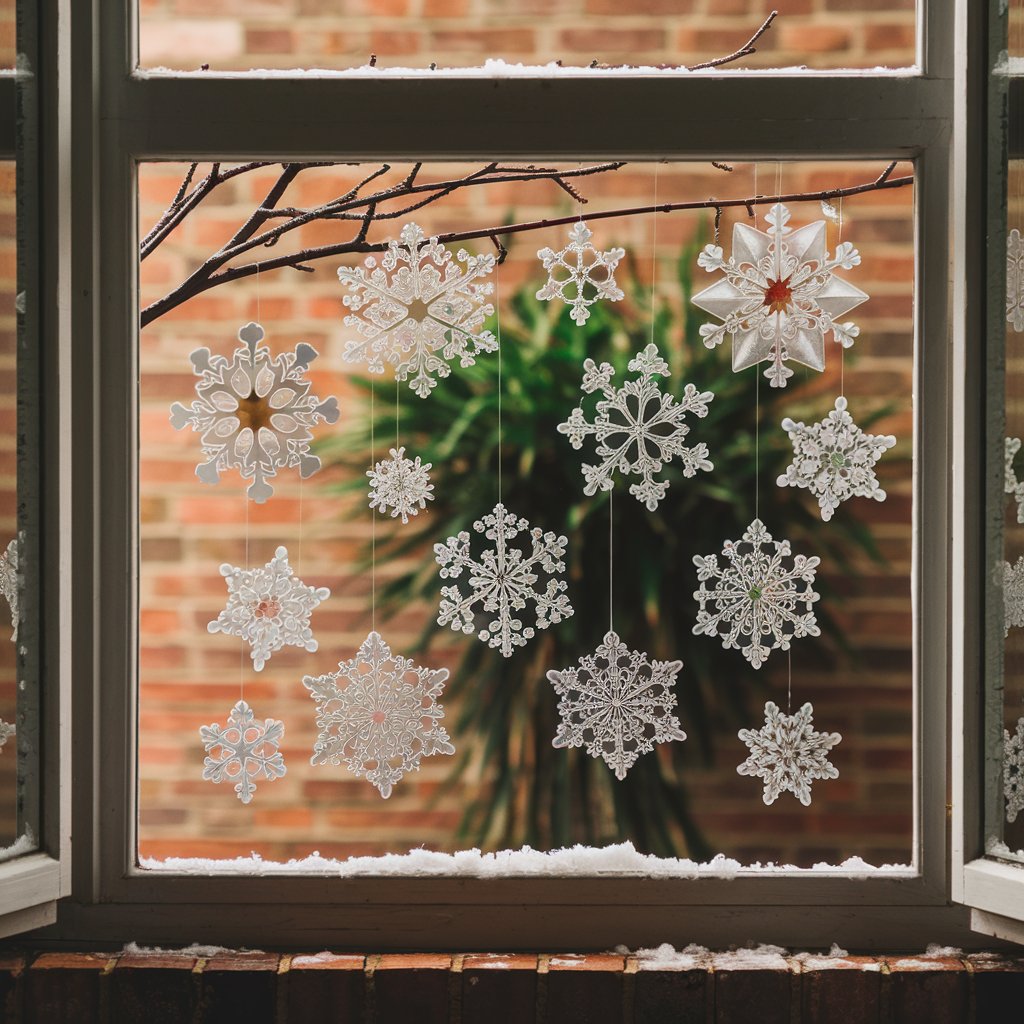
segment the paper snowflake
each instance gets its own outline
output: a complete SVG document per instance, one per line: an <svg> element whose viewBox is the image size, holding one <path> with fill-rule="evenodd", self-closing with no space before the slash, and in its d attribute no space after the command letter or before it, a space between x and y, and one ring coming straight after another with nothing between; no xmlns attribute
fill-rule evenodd
<svg viewBox="0 0 1024 1024"><path fill-rule="evenodd" d="M750 749L750 756L737 768L738 774L759 777L764 781L763 801L767 805L773 804L782 792L789 791L806 807L811 803L811 784L816 779L836 779L840 773L826 756L842 739L840 733L819 733L812 728L813 706L806 702L795 715L783 714L774 702L768 701L765 706L765 724L758 730L740 729L738 737Z"/></svg>
<svg viewBox="0 0 1024 1024"><path fill-rule="evenodd" d="M726 261L721 246L709 243L698 257L698 265L709 272L722 271L725 277L691 298L695 305L723 320L722 324L704 324L699 331L708 349L723 343L727 333L733 336L733 368L736 372L766 360L771 364L764 374L773 387L784 387L794 372L785 364L791 360L821 372L824 368L824 343L826 334L845 347L851 347L860 330L853 322L839 323L836 319L866 300L869 295L835 276L836 270L849 270L860 263L860 253L848 242L839 243L832 259L826 251L826 221L817 221L794 230L787 227L791 214L783 204L776 203L766 217L771 231L763 232L742 222L734 225L732 256Z"/></svg>
<svg viewBox="0 0 1024 1024"><path fill-rule="evenodd" d="M539 584L541 571L554 578L565 571L564 559L567 537L533 528L525 518L518 517L499 502L489 514L474 522L473 529L493 543L493 547L483 551L479 559L472 557L470 532L464 531L433 547L442 579L459 579L465 570L469 591L464 597L458 585L442 587L438 623L469 635L476 632L479 639L509 657L535 635L534 627L526 626L517 615L531 602L535 605L535 628L544 629L571 616L573 611L566 594L567 582L557 578L548 579L542 590ZM478 606L492 617L478 631L474 621ZM522 533L529 531L530 548L528 552L512 543Z"/></svg>
<svg viewBox="0 0 1024 1024"><path fill-rule="evenodd" d="M1010 230L1007 241L1006 319L1016 333L1024 332L1024 240L1017 228Z"/></svg>
<svg viewBox="0 0 1024 1024"><path fill-rule="evenodd" d="M11 737L16 735L17 730L15 724L0 720L0 748L3 748Z"/></svg>
<svg viewBox="0 0 1024 1024"><path fill-rule="evenodd" d="M625 249L617 247L603 252L595 248L590 241L593 234L581 219L571 228L567 245L559 251L546 247L537 253L550 277L536 295L537 299L548 300L559 299L571 307L571 317L578 326L585 324L590 315L590 306L602 299L617 301L625 296L615 282L614 272L625 253Z"/></svg>
<svg viewBox="0 0 1024 1024"><path fill-rule="evenodd" d="M20 618L20 595L18 573L19 562L17 537L10 541L6 548L0 556L0 592L8 603L10 611L13 630L11 640L17 642Z"/></svg>
<svg viewBox="0 0 1024 1024"><path fill-rule="evenodd" d="M239 700L231 710L225 728L218 723L200 727L199 731L207 753L204 763L203 779L211 782L235 781L234 790L243 804L250 802L256 789L256 780L263 778L272 781L286 775L286 765L278 748L283 739L284 731L283 722L268 718L261 723L255 719L251 707L243 700Z"/></svg>
<svg viewBox="0 0 1024 1024"><path fill-rule="evenodd" d="M407 523L410 516L416 516L420 510L425 509L427 500L433 500L433 486L430 482L429 471L432 467L431 463L422 464L419 456L412 460L405 457L405 448L390 449L390 458L376 463L374 469L366 472L370 482L370 508L384 512L390 508L392 518L401 516L403 525Z"/></svg>
<svg viewBox="0 0 1024 1024"><path fill-rule="evenodd" d="M256 503L264 503L274 492L267 480L283 468L297 467L302 478L307 478L320 468L320 459L310 453L311 429L321 420L333 424L338 418L337 398L331 397L322 402L312 395L305 372L318 354L312 346L301 342L294 351L272 357L268 346L260 344L265 335L262 326L250 322L237 333L241 343L230 360L203 347L193 351L190 357L196 375L200 378L195 387L197 398L188 409L178 402L171 406L171 423L177 430L189 426L201 435L202 451L208 461L198 464L195 474L205 483L218 484L221 471L237 469L243 478L252 481L247 493Z"/></svg>
<svg viewBox="0 0 1024 1024"><path fill-rule="evenodd" d="M1008 636L1010 629L1024 627L1024 556L1019 556L1015 564L1006 561L1002 562L1002 572L997 574L997 585L1001 585L1003 597L1004 637Z"/></svg>
<svg viewBox="0 0 1024 1024"><path fill-rule="evenodd" d="M437 700L449 675L447 669L434 670L414 665L410 659L393 654L389 646L375 630L367 636L353 660L340 663L338 671L317 677L306 676L302 681L317 704L318 736L310 763L337 765L343 762L352 773L373 783L385 800L406 773L417 770L423 757L456 752L445 729L439 724L445 715Z"/></svg>
<svg viewBox="0 0 1024 1024"><path fill-rule="evenodd" d="M419 225L410 222L402 228L399 241L391 240L379 264L375 257L367 257L363 268L340 267L338 279L350 289L343 302L353 312L345 317L344 325L355 328L362 337L347 343L342 357L348 362L366 362L369 372L382 375L385 363L392 364L397 381L411 379L409 387L422 398L428 397L439 379L450 375L450 361L458 357L461 367L472 366L480 353L497 351L497 338L482 326L495 309L485 298L492 293L492 283L481 280L491 273L496 263L493 255L473 255L460 249L455 263L450 252L433 237L427 241Z"/></svg>
<svg viewBox="0 0 1024 1024"><path fill-rule="evenodd" d="M1020 449L1022 443L1020 438L1006 437L1004 451L1004 492L1013 497L1017 507L1016 518L1018 524L1024 525L1024 482L1018 481L1013 465L1014 458Z"/></svg>
<svg viewBox="0 0 1024 1024"><path fill-rule="evenodd" d="M848 411L846 397L837 397L833 410L821 421L809 426L786 417L782 422L782 428L788 433L794 449L794 460L777 480L778 486L804 487L816 496L823 521L829 521L841 502L855 496L872 498L877 501L885 501L886 493L878 484L873 468L884 451L896 445L895 436L866 434L854 421Z"/></svg>
<svg viewBox="0 0 1024 1024"><path fill-rule="evenodd" d="M226 606L208 626L208 632L237 636L251 645L251 656L255 670L259 672L274 653L287 645L301 647L310 653L317 650L319 644L313 636L310 624L311 612L331 594L327 588L312 588L296 578L288 560L287 548L279 545L273 559L262 568L244 569L225 563L220 566L220 572L225 577L229 594Z"/></svg>
<svg viewBox="0 0 1024 1024"><path fill-rule="evenodd" d="M582 404L556 430L568 436L573 449L580 450L587 436L594 435L599 464L582 466L586 495L613 488L615 471L641 477L641 481L630 486L629 492L654 512L667 492L670 482L653 479L666 463L678 459L684 477L693 477L698 470L712 470L706 443L687 448L684 443L690 428L683 420L687 412L701 418L707 416L709 402L714 398L713 392L698 392L694 385L687 383L681 402L661 391L655 376L670 376L669 368L653 343L629 361L628 370L642 376L616 387L610 383L615 369L605 361L597 366L592 359L585 359L581 388L585 395L600 391L603 396L597 403L593 424L586 420Z"/></svg>
<svg viewBox="0 0 1024 1024"><path fill-rule="evenodd" d="M820 596L812 589L819 557L791 556L789 540L775 541L759 519L754 519L739 542L726 541L723 547L724 565L720 567L716 554L693 557L701 587L693 595L700 604L694 635L721 636L724 649L739 649L755 669L760 669L773 649L789 650L791 639L821 634L812 608ZM705 580L715 580L712 590L706 589Z"/></svg>
<svg viewBox="0 0 1024 1024"><path fill-rule="evenodd" d="M1003 729L1003 776L1004 796L1006 800L1006 819L1009 824L1015 822L1018 814L1024 807L1024 716L1017 721L1014 735Z"/></svg>
<svg viewBox="0 0 1024 1024"><path fill-rule="evenodd" d="M682 661L649 661L645 653L629 650L614 631L609 631L594 653L583 657L578 666L561 671L549 670L546 675L560 698L558 710L562 720L552 744L557 748L585 746L591 757L602 757L620 781L640 755L653 751L654 744L687 739L674 712L676 701L672 686L682 666Z"/></svg>

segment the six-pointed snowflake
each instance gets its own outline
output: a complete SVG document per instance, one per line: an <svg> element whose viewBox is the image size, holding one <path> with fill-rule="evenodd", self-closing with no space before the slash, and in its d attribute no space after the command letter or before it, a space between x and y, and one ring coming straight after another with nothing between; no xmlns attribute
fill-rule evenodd
<svg viewBox="0 0 1024 1024"><path fill-rule="evenodd" d="M1016 819L1018 814L1024 807L1024 716L1017 721L1015 732L1012 735L1004 728L1003 772L1004 795L1006 802L1006 821L1012 824Z"/></svg>
<svg viewBox="0 0 1024 1024"><path fill-rule="evenodd" d="M703 419L714 396L712 392L698 392L694 385L687 383L681 402L661 391L655 376L669 377L669 369L653 342L630 361L627 368L641 377L616 387L610 383L615 370L606 361L597 366L592 359L585 359L581 389L586 395L599 391L604 397L597 402L594 423L587 422L581 403L557 429L568 437L573 448L579 451L588 435L594 435L599 464L582 466L585 483L584 494L593 495L598 489L610 490L614 487L613 474L617 470L624 475L639 475L642 481L630 485L629 491L651 511L655 511L669 488L669 482L653 479L670 460L677 459L685 477L693 477L698 470L712 470L706 443L687 448L684 443L690 429L683 419L688 412Z"/></svg>
<svg viewBox="0 0 1024 1024"><path fill-rule="evenodd" d="M401 516L403 525L407 523L410 516L416 516L420 510L425 509L427 500L433 500L433 486L430 482L429 471L432 467L431 463L422 464L419 455L413 460L405 457L405 448L390 449L390 458L377 462L373 470L367 471L367 475L370 479L370 508L384 512L390 508L392 518Z"/></svg>
<svg viewBox="0 0 1024 1024"><path fill-rule="evenodd" d="M240 637L251 646L251 656L255 670L260 671L273 653L288 645L301 647L312 653L319 648L310 625L311 612L331 594L327 588L312 588L296 578L288 560L287 548L281 546L276 549L274 558L262 568L244 569L223 563L219 571L225 577L229 594L226 606L208 626L209 633L219 632Z"/></svg>
<svg viewBox="0 0 1024 1024"><path fill-rule="evenodd" d="M1010 230L1007 241L1006 319L1016 333L1024 332L1024 239L1017 228Z"/></svg>
<svg viewBox="0 0 1024 1024"><path fill-rule="evenodd" d="M1001 585L1003 597L1004 637L1008 636L1010 629L1024 627L1024 556L1019 556L1015 564L1006 561L1002 562L1002 572L997 574L997 585Z"/></svg>
<svg viewBox="0 0 1024 1024"><path fill-rule="evenodd" d="M860 263L860 255L850 242L839 243L832 259L826 251L826 221L817 221L794 230L786 226L791 216L784 204L776 203L766 217L771 230L767 233L740 222L734 226L732 255L726 261L721 246L708 244L698 258L698 265L710 272L721 270L726 276L692 298L694 304L725 321L721 324L703 324L700 334L709 349L722 343L727 333L733 335L733 368L736 372L766 360L771 364L764 374L773 387L784 387L794 372L785 364L789 359L821 372L824 368L824 340L829 331L842 346L851 347L860 330L853 322L838 323L836 319L866 300L869 295L835 276L836 270L849 270Z"/></svg>
<svg viewBox="0 0 1024 1024"><path fill-rule="evenodd" d="M256 780L262 778L272 781L286 775L286 765L278 748L283 739L284 726L281 721L267 718L261 723L255 719L251 707L243 700L239 700L229 714L226 727L217 723L200 727L199 731L207 753L204 763L203 779L211 782L235 781L234 790L243 804L250 802L256 789Z"/></svg>
<svg viewBox="0 0 1024 1024"><path fill-rule="evenodd" d="M537 299L548 300L559 299L571 307L571 317L578 326L585 324L590 315L590 306L602 299L617 301L625 296L615 282L614 271L626 252L618 247L603 252L595 248L591 242L592 232L581 219L571 228L567 245L559 251L546 247L537 254L549 276L548 280L536 294Z"/></svg>
<svg viewBox="0 0 1024 1024"><path fill-rule="evenodd" d="M20 617L19 582L18 577L18 540L14 537L0 556L0 592L8 603L10 611L13 630L11 640L17 642Z"/></svg>
<svg viewBox="0 0 1024 1024"><path fill-rule="evenodd" d="M344 325L355 328L362 338L347 342L343 355L345 361L366 363L370 373L383 374L385 363L392 364L397 381L411 379L409 387L422 398L428 397L438 380L451 374L449 362L457 357L464 368L474 364L476 355L497 350L497 338L482 326L495 309L486 299L494 286L483 280L495 267L494 255L473 255L459 249L456 264L448 250L433 237L426 241L421 227L410 222L403 227L398 241L391 240L379 264L375 257L367 257L364 268L338 268L338 279L350 289L342 301L353 312L345 317Z"/></svg>
<svg viewBox="0 0 1024 1024"><path fill-rule="evenodd" d="M809 426L786 417L780 425L789 435L794 451L794 460L777 480L778 486L804 487L816 496L823 521L829 521L841 502L853 496L867 497L884 502L887 493L879 486L873 469L883 452L896 444L896 438L891 435L876 435L864 433L849 414L845 397L836 398L834 408L825 419Z"/></svg>
<svg viewBox="0 0 1024 1024"><path fill-rule="evenodd" d="M201 435L202 451L208 461L198 464L195 474L205 483L217 484L221 471L236 468L244 479L253 481L247 492L255 502L264 503L274 492L267 480L284 468L297 467L303 479L320 469L320 459L310 453L311 430L321 419L332 424L339 416L337 401L333 396L322 402L312 395L304 372L318 355L313 346L301 342L293 352L272 357L268 346L260 344L265 335L261 325L249 322L237 334L241 342L230 360L201 347L190 356L197 377L196 398L189 409L176 402L171 407L171 423L177 430L189 425Z"/></svg>
<svg viewBox="0 0 1024 1024"><path fill-rule="evenodd" d="M602 757L620 781L640 755L653 750L654 744L687 739L674 712L676 701L672 686L682 666L682 661L649 661L645 653L631 650L610 630L594 654L583 656L578 666L561 671L549 670L547 676L560 698L558 709L562 720L552 744L557 748L585 746L592 758Z"/></svg>
<svg viewBox="0 0 1024 1024"><path fill-rule="evenodd" d="M819 733L812 728L813 707L806 702L795 715L783 714L774 702L768 701L765 706L765 724L758 730L741 729L737 735L750 751L750 756L737 768L738 774L759 777L764 781L763 799L765 804L772 805L782 792L789 791L806 807L811 803L811 783L816 779L836 779L839 773L826 755L843 739L839 733Z"/></svg>
<svg viewBox="0 0 1024 1024"><path fill-rule="evenodd" d="M1016 517L1018 524L1024 525L1024 482L1018 481L1013 465L1014 458L1022 446L1021 438L1006 437L1004 444L1004 490L1007 495L1012 495L1017 507Z"/></svg>
<svg viewBox="0 0 1024 1024"><path fill-rule="evenodd" d="M438 623L469 635L476 632L479 639L508 657L535 635L534 627L526 626L517 615L531 602L536 606L535 627L542 630L571 616L574 612L565 593L567 585L563 579L550 578L542 589L538 589L539 571L555 577L565 571L564 558L567 538L532 527L526 519L517 516L498 503L491 512L473 524L473 530L494 544L477 559L471 555L469 532L464 531L433 547L441 578L457 580L466 572L469 592L464 596L457 585L442 587ZM528 552L512 544L518 535L528 530L532 549ZM477 607L492 617L478 631L474 621Z"/></svg>
<svg viewBox="0 0 1024 1024"><path fill-rule="evenodd" d="M715 554L694 557L701 588L693 594L700 606L693 634L722 637L723 648L739 649L755 669L759 669L773 649L789 650L791 639L821 634L812 608L819 595L812 589L819 557L791 556L789 540L774 541L759 519L754 519L739 542L725 541L722 553L726 561L721 567ZM714 579L713 590L706 589L705 581Z"/></svg>
<svg viewBox="0 0 1024 1024"><path fill-rule="evenodd" d="M434 670L414 665L410 659L392 654L390 647L375 630L368 635L353 659L339 664L338 671L317 677L305 676L303 682L317 704L318 736L310 764L345 764L356 776L372 782L385 800L405 774L418 769L422 758L438 754L455 754L446 730L439 724L445 714L437 700L449 675L447 669Z"/></svg>

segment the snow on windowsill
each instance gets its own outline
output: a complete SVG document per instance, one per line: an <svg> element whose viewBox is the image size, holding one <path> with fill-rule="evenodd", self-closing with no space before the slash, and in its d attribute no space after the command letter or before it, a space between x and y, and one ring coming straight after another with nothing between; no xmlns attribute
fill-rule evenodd
<svg viewBox="0 0 1024 1024"><path fill-rule="evenodd" d="M31 830L26 827L26 831L9 845L4 847L0 847L0 863L8 861L27 853L33 852L36 848L36 843L35 838Z"/></svg>

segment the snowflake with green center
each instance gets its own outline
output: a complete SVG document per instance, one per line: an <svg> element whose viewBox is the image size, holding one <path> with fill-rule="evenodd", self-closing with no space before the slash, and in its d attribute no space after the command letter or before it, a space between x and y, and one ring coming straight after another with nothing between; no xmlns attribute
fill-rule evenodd
<svg viewBox="0 0 1024 1024"><path fill-rule="evenodd" d="M620 301L625 295L614 280L614 271L625 254L624 248L616 247L606 251L598 250L591 242L592 232L581 219L570 230L568 244L558 252L547 246L537 253L550 277L535 296L542 300L560 300L570 306L571 317L578 326L583 326L590 317L590 307L599 300Z"/></svg>
<svg viewBox="0 0 1024 1024"><path fill-rule="evenodd" d="M1003 737L1003 779L1004 797L1006 801L1006 819L1008 823L1014 823L1018 814L1024 807L1024 716L1017 721L1015 731L1012 735L1004 728Z"/></svg>
<svg viewBox="0 0 1024 1024"><path fill-rule="evenodd" d="M433 486L430 482L429 471L432 467L431 463L422 464L419 455L413 460L405 457L405 447L390 449L390 458L376 463L373 470L367 471L367 475L370 479L370 507L383 513L390 509L391 518L401 516L403 525L407 523L410 516L415 516L426 507L426 502L433 499Z"/></svg>
<svg viewBox="0 0 1024 1024"><path fill-rule="evenodd" d="M278 748L283 740L284 726L281 721L268 718L261 723L255 719L252 709L244 700L239 700L229 714L226 727L216 723L200 727L199 732L207 753L204 763L203 779L214 782L233 781L236 794L243 804L249 804L255 792L257 780L262 778L272 781L287 774L284 759Z"/></svg>

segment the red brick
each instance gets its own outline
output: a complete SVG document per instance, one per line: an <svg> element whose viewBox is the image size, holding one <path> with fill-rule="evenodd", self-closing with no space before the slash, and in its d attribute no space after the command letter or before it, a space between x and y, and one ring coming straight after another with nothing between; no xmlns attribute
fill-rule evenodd
<svg viewBox="0 0 1024 1024"><path fill-rule="evenodd" d="M865 47L870 52L896 50L906 53L909 59L913 56L916 39L916 30L914 24L899 23L891 24L865 25ZM876 200L880 196L872 196L872 201Z"/></svg>
<svg viewBox="0 0 1024 1024"><path fill-rule="evenodd" d="M5 1021L15 1021L23 1019L21 1010L23 994L23 980L25 971L26 961L24 957L17 955L10 954L0 957L0 1014Z"/></svg>
<svg viewBox="0 0 1024 1024"><path fill-rule="evenodd" d="M448 1024L450 956L430 954L391 954L380 957L373 968L374 1018L381 1021L401 1021L415 1019L421 1024Z"/></svg>
<svg viewBox="0 0 1024 1024"><path fill-rule="evenodd" d="M104 954L51 953L41 955L32 963L26 978L25 1008L26 1024L54 1024L61 1021L72 1021L76 1024L89 1024L100 1021L101 986L118 957Z"/></svg>
<svg viewBox="0 0 1024 1024"><path fill-rule="evenodd" d="M967 973L960 959L939 957L925 959L911 958L888 959L890 973L887 979L888 997L893 1020L906 1024L961 1024L968 1019L969 998Z"/></svg>
<svg viewBox="0 0 1024 1024"><path fill-rule="evenodd" d="M535 49L535 37L532 29L510 29L478 30L438 30L431 33L431 46L438 50L456 53L493 54L504 56L529 54Z"/></svg>
<svg viewBox="0 0 1024 1024"><path fill-rule="evenodd" d="M370 51L380 56L402 56L420 53L422 41L420 33L413 31L376 31L371 33L369 43Z"/></svg>
<svg viewBox="0 0 1024 1024"><path fill-rule="evenodd" d="M695 5L694 0L630 0L627 4L618 0L586 0L586 14L622 16L634 17L645 14L650 14L662 16L683 15L692 13Z"/></svg>
<svg viewBox="0 0 1024 1024"><path fill-rule="evenodd" d="M737 965L730 954L720 954L714 958L714 994L716 1013L715 1024L748 1024L751 1007L758 1007L758 1024L790 1024L792 979L788 968Z"/></svg>
<svg viewBox="0 0 1024 1024"><path fill-rule="evenodd" d="M537 956L521 954L466 955L462 968L462 1024L518 1024L535 1019L537 1003Z"/></svg>
<svg viewBox="0 0 1024 1024"><path fill-rule="evenodd" d="M652 29L575 28L562 31L559 36L560 46L579 52L584 52L601 61L608 52L615 53L645 51L660 50L666 46L665 32L660 29Z"/></svg>
<svg viewBox="0 0 1024 1024"><path fill-rule="evenodd" d="M563 954L550 957L548 964L546 1003L549 1021L572 1021L576 1024L601 1024L620 1021L624 1003L623 980L624 959L620 956Z"/></svg>
<svg viewBox="0 0 1024 1024"><path fill-rule="evenodd" d="M191 1019L198 1002L198 986L192 972L196 959L190 956L150 954L130 954L121 957L110 979L110 1000L112 1019L125 1022L144 1021L148 1024L172 1024Z"/></svg>
<svg viewBox="0 0 1024 1024"><path fill-rule="evenodd" d="M881 971L879 962L874 957L854 957L839 958L827 957L808 958L802 965L801 989L802 1018L824 1024L878 1024L880 1012Z"/></svg>
<svg viewBox="0 0 1024 1024"><path fill-rule="evenodd" d="M799 57L804 54L824 52L841 52L849 49L851 41L850 28L831 25L796 24L783 22L779 28L771 30L778 33L779 47L793 52Z"/></svg>
<svg viewBox="0 0 1024 1024"><path fill-rule="evenodd" d="M462 17L467 14L469 6L469 0L423 0L423 18Z"/></svg>
<svg viewBox="0 0 1024 1024"><path fill-rule="evenodd" d="M968 957L973 975L973 984L977 1022L1005 1019L1006 1007L1024 1005L1024 961L987 954L976 954Z"/></svg>
<svg viewBox="0 0 1024 1024"><path fill-rule="evenodd" d="M704 968L690 970L640 970L633 976L634 994L634 1006L633 1019L638 1024L705 1024L709 1008L709 999L713 999L713 982Z"/></svg>
<svg viewBox="0 0 1024 1024"><path fill-rule="evenodd" d="M361 1024L364 1016L364 956L322 953L315 956L292 956L287 972L287 1019L290 1024L323 1024L328 1015L340 1024Z"/></svg>

